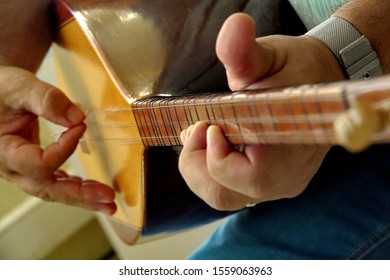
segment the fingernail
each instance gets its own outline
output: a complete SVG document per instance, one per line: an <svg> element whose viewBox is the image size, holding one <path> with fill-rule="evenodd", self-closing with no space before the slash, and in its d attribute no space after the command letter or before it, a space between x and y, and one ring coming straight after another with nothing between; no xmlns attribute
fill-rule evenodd
<svg viewBox="0 0 390 280"><path fill-rule="evenodd" d="M97 200L99 201L97 202L107 204L115 202L114 201L114 199L106 197L103 197Z"/></svg>
<svg viewBox="0 0 390 280"><path fill-rule="evenodd" d="M180 137L182 144L184 145L187 140L190 136L193 129L194 125L189 126L187 129L186 129L181 132Z"/></svg>
<svg viewBox="0 0 390 280"><path fill-rule="evenodd" d="M268 89L272 87L272 85L267 83L268 82L261 81L260 82L256 82L244 88L244 90L263 90Z"/></svg>
<svg viewBox="0 0 390 280"><path fill-rule="evenodd" d="M102 209L101 209L96 210L106 215L111 216L114 214L115 214L117 207L113 204L109 204L111 205L104 205L106 206Z"/></svg>
<svg viewBox="0 0 390 280"><path fill-rule="evenodd" d="M180 138L182 145L184 145L186 141L186 139L187 129L183 130L180 134Z"/></svg>
<svg viewBox="0 0 390 280"><path fill-rule="evenodd" d="M216 139L220 139L221 130L220 129L217 125L212 125L208 128L207 133L207 143L213 145L216 141ZM219 142L218 140L217 142Z"/></svg>
<svg viewBox="0 0 390 280"><path fill-rule="evenodd" d="M78 124L83 122L85 118L85 114L77 107L74 105L73 105L67 110L66 114L66 118L73 124Z"/></svg>

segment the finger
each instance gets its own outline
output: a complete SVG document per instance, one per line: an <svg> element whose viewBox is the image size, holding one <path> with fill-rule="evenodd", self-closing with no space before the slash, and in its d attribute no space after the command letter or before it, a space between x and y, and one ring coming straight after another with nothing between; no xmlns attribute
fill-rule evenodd
<svg viewBox="0 0 390 280"><path fill-rule="evenodd" d="M205 149L206 147L206 133L208 126L209 125L205 122L199 122L194 125L192 125L186 129L182 131L181 135L181 139L184 145L183 149L187 150L191 152L197 152L198 150Z"/></svg>
<svg viewBox="0 0 390 280"><path fill-rule="evenodd" d="M206 159L206 138L207 124L203 122L200 122L195 125L190 127L186 130L181 133L181 138L184 145L179 158L179 168L184 178L188 180L188 185L191 186L198 185L200 181L204 181L199 176L202 173L208 172L204 167L204 163Z"/></svg>
<svg viewBox="0 0 390 280"><path fill-rule="evenodd" d="M39 180L18 175L14 177L14 181L19 185L21 189L30 194L46 201L53 201L84 208L90 210L103 212L110 215L114 213L116 209L115 202L115 193L109 186L96 182L79 180L75 180L72 178L63 177L57 178L53 178L50 180Z"/></svg>
<svg viewBox="0 0 390 280"><path fill-rule="evenodd" d="M230 88L233 90L240 90L245 88L254 82L276 71L275 66L280 67L283 52L277 56L273 48L265 44L256 44L256 30L254 20L248 15L241 13L237 13L228 18L221 29L216 42L216 52L219 59L224 65L226 70Z"/></svg>
<svg viewBox="0 0 390 280"><path fill-rule="evenodd" d="M256 148L250 149L256 146L248 146L243 153L236 151L232 145L227 141L218 126L210 126L207 133L207 143L208 147L207 152L207 164L210 175L213 179L222 185L231 190L241 194L247 197L254 197L258 198L259 194L253 195L253 189L257 190L267 185L267 176L261 176L259 168L261 162L262 146L257 145Z"/></svg>
<svg viewBox="0 0 390 280"><path fill-rule="evenodd" d="M206 161L206 136L208 125L205 123L200 122L188 130L183 132L182 136L185 144L179 158L179 169L184 179L191 190L213 208L218 210L229 211L237 210L243 208L252 199L227 189L211 178L208 172Z"/></svg>
<svg viewBox="0 0 390 280"><path fill-rule="evenodd" d="M5 98L3 101L7 106L15 110L25 110L42 117L56 124L67 127L71 127L80 123L85 119L84 113L76 106L58 89L36 78L32 73L16 68L7 67L7 69L1 68L0 82Z"/></svg>
<svg viewBox="0 0 390 280"><path fill-rule="evenodd" d="M0 143L0 157L8 162L4 163L11 170L16 173L30 177L41 178L51 177L54 172L66 161L76 148L79 140L85 131L86 127L85 124L81 124L69 129L66 133L63 133L58 141L49 145L43 150L39 145L31 143L27 140L21 137L11 135L2 137Z"/></svg>
<svg viewBox="0 0 390 280"><path fill-rule="evenodd" d="M52 169L57 170L74 152L78 144L80 139L84 133L86 129L86 124L80 124L71 128L70 128L65 132L61 135L58 141L53 143L46 147L43 151L42 157L42 161L49 165Z"/></svg>
<svg viewBox="0 0 390 280"><path fill-rule="evenodd" d="M54 173L55 177L60 178L65 178L69 176L67 172L61 169L62 170L56 170Z"/></svg>

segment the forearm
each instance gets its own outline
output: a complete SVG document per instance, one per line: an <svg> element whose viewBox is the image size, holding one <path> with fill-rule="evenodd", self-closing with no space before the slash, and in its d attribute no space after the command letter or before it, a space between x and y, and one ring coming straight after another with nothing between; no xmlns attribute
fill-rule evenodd
<svg viewBox="0 0 390 280"><path fill-rule="evenodd" d="M0 65L11 65L21 67L34 72L37 70L52 41L52 31L50 21L49 7L52 0L0 0Z"/></svg>
<svg viewBox="0 0 390 280"><path fill-rule="evenodd" d="M351 0L333 15L342 18L353 24L357 29L369 39L373 47L376 51L381 62L382 70L386 73L390 73L390 0L385 0L381 1L375 0Z"/></svg>

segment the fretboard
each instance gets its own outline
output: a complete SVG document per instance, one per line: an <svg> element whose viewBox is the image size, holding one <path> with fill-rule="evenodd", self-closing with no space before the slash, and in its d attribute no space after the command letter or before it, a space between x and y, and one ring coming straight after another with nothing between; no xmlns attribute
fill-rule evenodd
<svg viewBox="0 0 390 280"><path fill-rule="evenodd" d="M132 108L143 142L145 146L170 146L181 145L180 138L181 131L199 121L203 121L220 126L228 140L234 145L247 144L338 144L336 140L333 126L336 119L345 112L356 102L366 102L387 112L390 93L389 81L383 78L370 82L343 82L324 85L310 85L263 91L252 91L223 94L209 94L198 96L192 96L169 98L155 98L134 102ZM387 142L390 137L389 129L388 127L372 136L374 142Z"/></svg>
<svg viewBox="0 0 390 280"><path fill-rule="evenodd" d="M133 103L133 111L145 146L172 146L181 144L179 136L182 130L199 121L203 121L220 126L228 140L233 144L252 144L256 143L277 144L283 143L324 144L334 143L333 124L336 117L346 110L349 105L341 90L329 90L325 92L320 92L315 88L298 87L279 91L259 92L245 92L229 94L216 94L197 96L190 96L178 98L154 98Z"/></svg>
<svg viewBox="0 0 390 280"><path fill-rule="evenodd" d="M372 143L390 143L390 78L384 77L370 81L342 82L327 84L307 85L289 88L216 94L211 94L177 97L157 97L131 102L131 108L109 108L102 110L90 109L87 121L90 134L82 140L86 142L129 144L142 143L145 147L156 146L181 146L180 135L183 130L200 121L219 126L230 143L235 145L250 144L324 144L341 145L352 151L360 151ZM103 138L99 135L103 132L114 137Z"/></svg>

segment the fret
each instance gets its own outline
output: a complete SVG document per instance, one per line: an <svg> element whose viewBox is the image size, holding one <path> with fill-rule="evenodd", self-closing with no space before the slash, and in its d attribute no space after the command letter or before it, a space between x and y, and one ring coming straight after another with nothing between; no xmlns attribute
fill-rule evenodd
<svg viewBox="0 0 390 280"><path fill-rule="evenodd" d="M172 131L171 142L173 146L177 146L181 144L180 141L180 134L182 130L181 127L180 121L178 118L177 112L175 106L170 106L170 102L166 101L165 105L167 116L168 114L168 118L170 121L170 123Z"/></svg>
<svg viewBox="0 0 390 280"><path fill-rule="evenodd" d="M205 121L209 123L209 124L212 123L212 120L211 120L206 108L207 100L208 97L207 96L203 96L201 97L195 97L194 100L194 105L196 109L195 109L198 121Z"/></svg>
<svg viewBox="0 0 390 280"><path fill-rule="evenodd" d="M237 95L234 97L238 98L242 98L242 106L238 107L235 111L237 124L239 127L240 137L244 143L250 144L251 143L258 143L257 133L261 133L258 130L257 132L255 124L257 120L253 118L253 115L251 111L250 94L246 94L241 97ZM240 121L244 119L246 121Z"/></svg>
<svg viewBox="0 0 390 280"><path fill-rule="evenodd" d="M176 117L175 123L177 133L175 133L179 136L180 136L181 131L185 130L182 124L182 123L185 118L182 116L184 116L182 108L184 108L178 104L176 104L180 102L179 100L175 100L173 101L173 105L171 108L174 112L175 117ZM177 137L179 138L181 137Z"/></svg>
<svg viewBox="0 0 390 280"><path fill-rule="evenodd" d="M294 124L294 138L296 139L297 143L303 143L304 139L303 140L303 136L301 133L297 133L295 132L304 131L303 127L301 126L303 122L299 122L299 118L298 120L299 115L294 109L296 102L294 102L294 100L289 99L287 103L287 107L290 117L291 115L293 126ZM305 124L304 122L303 125Z"/></svg>
<svg viewBox="0 0 390 280"><path fill-rule="evenodd" d="M175 122L173 118L172 117L171 112L170 110L171 106L169 106L169 102L170 101L166 100L164 102L164 108L165 114L167 117L167 118L169 125L170 134L168 138L170 143L171 143L171 146L175 146L178 145L178 136L177 134Z"/></svg>
<svg viewBox="0 0 390 280"><path fill-rule="evenodd" d="M270 139L272 142L269 143L280 143L281 141L281 139L280 138L276 136L277 128L276 124L273 117L274 115L272 109L272 107L269 93L266 93L265 95L266 99L265 106L266 110L263 112L267 112L267 116L273 121L270 122L269 129L270 132L272 132L274 133L269 135L273 135Z"/></svg>
<svg viewBox="0 0 390 280"><path fill-rule="evenodd" d="M188 127L194 124L195 124L196 121L193 119L191 111L191 107L190 102L191 98L189 97L187 98L185 98L184 101L183 106L184 104L184 110L186 114L186 119Z"/></svg>
<svg viewBox="0 0 390 280"><path fill-rule="evenodd" d="M163 113L163 103L164 99L159 99L161 100L156 100L153 104L153 110L155 115L156 123L156 129L158 130L159 134L159 139L161 143L161 146L170 146L170 143L167 137L170 133L169 132L169 123L166 118L166 117Z"/></svg>
<svg viewBox="0 0 390 280"><path fill-rule="evenodd" d="M300 96L299 96L302 100L303 101L299 103L301 108L302 108L302 113L305 118L305 122L304 123L306 124L309 131L315 131L315 129L311 121L310 116L310 111L307 105L307 101L305 97L307 95L305 90L301 89L300 92ZM314 143L318 143L317 137L315 133L313 133L309 135L309 139L305 137L306 141L311 141Z"/></svg>
<svg viewBox="0 0 390 280"><path fill-rule="evenodd" d="M256 122L256 121L253 122L254 126L254 134L256 138L256 142L259 143L268 143L268 139L267 141L268 136L264 133L266 131L264 125L262 121L262 117L258 110L258 108L256 105L255 99L255 95L253 94L248 94L249 110L249 114L252 120L253 119L257 119L260 121ZM263 139L260 138L260 134L264 135Z"/></svg>
<svg viewBox="0 0 390 280"><path fill-rule="evenodd" d="M169 131L168 130L169 124L166 119L166 116L163 116L163 108L163 103L164 99L156 99L153 103L151 107L153 108L154 116L156 121L155 124L156 129L158 132L159 137L158 137L161 146L170 146L170 144L168 140L167 139L167 135L169 135Z"/></svg>
<svg viewBox="0 0 390 280"><path fill-rule="evenodd" d="M320 124L322 127L322 129L321 130L323 134L319 139L326 141L331 138L330 135L329 129L329 125L325 122L325 118L322 118L320 122ZM315 99L315 103L316 109L317 114L322 115L323 115L324 111L323 113L322 106L320 98L319 100L318 88L314 89L316 90L317 94L314 95Z"/></svg>
<svg viewBox="0 0 390 280"><path fill-rule="evenodd" d="M220 108L219 106L215 106L215 104L219 104L219 101L221 97L221 94L215 94L211 96L210 95L210 99L209 106L208 107L211 112L211 114L209 114L213 116L214 123L219 125L222 126L221 121L218 122L218 116L216 110L219 110Z"/></svg>
<svg viewBox="0 0 390 280"><path fill-rule="evenodd" d="M200 117L198 110L197 101L200 100L201 97L197 96L192 99L193 102L192 107L193 105L193 110L195 117L196 122L200 121L201 120L203 119L201 118ZM202 103L201 101L198 103ZM203 100L202 98L201 100Z"/></svg>
<svg viewBox="0 0 390 280"><path fill-rule="evenodd" d="M162 134L159 128L157 116L156 118L156 112L154 106L154 104L158 99L153 98L146 103L147 105L147 110L150 117L151 124L148 124L148 126L151 126L153 132L153 136L155 137L152 141L156 143L156 146L163 146L164 144L163 140L162 139Z"/></svg>
<svg viewBox="0 0 390 280"><path fill-rule="evenodd" d="M308 110L306 106L306 96L307 96L306 92L302 87L297 94L297 98L303 101L299 102L295 102L296 106L295 107L296 111L295 109L296 116L302 116L304 117L304 121L300 123L300 128L304 131L314 131L313 125L312 124L310 120L310 116ZM307 141L312 141L313 143L317 143L319 142L315 139L317 138L315 134L310 134L305 137L302 137L302 139L305 139L305 143ZM293 92L290 94L294 94Z"/></svg>
<svg viewBox="0 0 390 280"><path fill-rule="evenodd" d="M245 112L245 110L238 110L241 109L242 105L241 103L237 103L231 102L230 105L230 109L232 114L232 118L233 118L232 122L234 122L234 127L235 125L237 132L235 138L238 140L233 140L234 138L233 136L229 135L230 138L232 138L232 142L240 142L245 143L244 139L243 138L243 134L242 127L238 120L238 113L237 111ZM231 100L234 101L237 97L237 95L233 94L231 96ZM236 106L232 105L234 104L238 104Z"/></svg>
<svg viewBox="0 0 390 280"><path fill-rule="evenodd" d="M161 114L161 103L163 99L155 99L151 104L151 111L153 115L154 120L155 120L153 124L154 129L157 131L157 138L160 143L160 146L164 146L166 143L165 135L167 135L168 134L167 129L163 122L163 117Z"/></svg>
<svg viewBox="0 0 390 280"><path fill-rule="evenodd" d="M222 131L225 135L233 135L237 132L236 131L232 125L230 123L229 114L226 110L225 105L225 101L226 97L222 95L217 97L218 106L218 111L215 112L216 117L219 125ZM229 140L234 143L232 138L231 140L231 137Z"/></svg>
<svg viewBox="0 0 390 280"><path fill-rule="evenodd" d="M251 112L250 94L246 93L244 94L236 94L232 95L232 99L231 110L233 114L234 118L235 125L238 135L234 138L236 138L235 142L240 142L248 144L253 143L258 143L258 139L257 134L262 132L256 130L256 125L255 127L256 120Z"/></svg>
<svg viewBox="0 0 390 280"><path fill-rule="evenodd" d="M330 119L326 116L330 116L340 114L346 110L342 97L342 88L337 87L326 93L325 97L323 92L322 94L319 87L312 87L311 89L314 93L312 94L313 102L315 108L316 118L311 118L317 121L318 125L318 129L316 130L314 135L317 137L317 143L321 144L324 143L330 143L334 141L333 130L333 125L334 119Z"/></svg>
<svg viewBox="0 0 390 280"><path fill-rule="evenodd" d="M319 109L318 108L319 113L325 116L332 114L345 112L346 108L344 107L344 103L342 97L341 91L337 91L341 93L340 94L334 95L334 99L327 101L325 101L321 100L321 95L317 94L316 102ZM330 143L334 141L333 130L333 121L330 121L325 118L323 118L322 129L323 129L324 137L325 138L327 143Z"/></svg>
<svg viewBox="0 0 390 280"><path fill-rule="evenodd" d="M182 98L180 99L174 99L171 103L175 109L175 112L177 116L178 120L178 124L180 128L180 131L178 135L179 137L181 131L187 128L191 125L191 123L189 119L187 102L187 98Z"/></svg>
<svg viewBox="0 0 390 280"><path fill-rule="evenodd" d="M136 122L138 125L138 129L142 137L141 138L145 146L154 146L151 138L145 136L153 135L152 134L150 130L150 126L147 125L147 120L149 119L146 115L147 111L145 109L144 111L145 104L141 102L135 101L132 105L133 110Z"/></svg>
<svg viewBox="0 0 390 280"><path fill-rule="evenodd" d="M272 116L274 120L274 126L276 130L276 132L282 132L279 142L281 143L285 142L284 137L288 137L292 140L290 141L297 142L296 135L292 132L296 131L296 127L291 120L292 119L288 112L289 112L289 106L288 102L282 101L284 102L270 102L270 107L272 111ZM285 117L283 121L278 121L276 120L281 117ZM269 98L272 98L272 95L270 93Z"/></svg>
<svg viewBox="0 0 390 280"><path fill-rule="evenodd" d="M191 119L192 124L194 124L199 121L199 117L197 112L196 110L196 106L195 102L197 97L195 96L189 100L190 102L188 103L190 111Z"/></svg>
<svg viewBox="0 0 390 280"><path fill-rule="evenodd" d="M214 111L209 109L212 109L212 96L210 95L211 96L206 96L204 102L204 109L206 113L207 117L207 118L210 122L211 123L215 123L215 117L213 112Z"/></svg>
<svg viewBox="0 0 390 280"><path fill-rule="evenodd" d="M145 124L144 124L147 129L148 133L146 139L149 139L149 142L152 143L152 147L153 146L157 145L155 143L156 139L154 139L148 136L155 135L153 128L150 124L150 118L151 120L150 114L148 108L148 106L149 102L148 102L144 104L144 106L140 109L143 109L143 115L145 119Z"/></svg>
<svg viewBox="0 0 390 280"><path fill-rule="evenodd" d="M167 108L169 107L167 106L168 102L167 99L162 99L160 103L159 102L160 107L159 109L161 118L160 125L161 126L165 127L166 134L164 138L164 142L168 143L168 145L173 146L176 144L175 137L172 119Z"/></svg>
<svg viewBox="0 0 390 280"><path fill-rule="evenodd" d="M205 97L205 102L204 106L206 111L207 120L208 119L210 124L213 124L221 126L221 122L217 120L219 120L221 119L217 114L217 109L220 107L215 105L218 104L219 104L220 96L222 95L218 94L209 94L211 95Z"/></svg>

